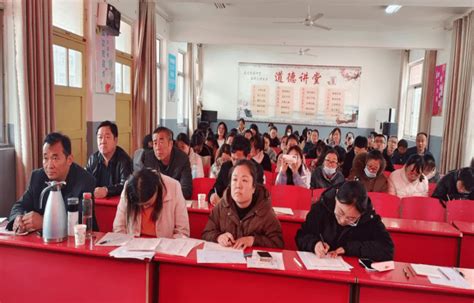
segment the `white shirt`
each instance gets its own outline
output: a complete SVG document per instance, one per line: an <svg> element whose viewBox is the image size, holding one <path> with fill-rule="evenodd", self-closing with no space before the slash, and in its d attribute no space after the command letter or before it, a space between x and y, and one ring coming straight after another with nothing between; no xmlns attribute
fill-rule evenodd
<svg viewBox="0 0 474 303"><path fill-rule="evenodd" d="M200 156L194 152L192 148L190 148L188 156L189 158L191 169L192 171L193 165L196 165L196 176L193 177L197 178L203 178L204 176L203 165L202 160Z"/></svg>
<svg viewBox="0 0 474 303"><path fill-rule="evenodd" d="M412 196L428 196L428 181L426 177L420 183L419 179L412 182L409 181L406 176L404 167L396 170L390 174L388 181L388 193L400 197L400 198Z"/></svg>

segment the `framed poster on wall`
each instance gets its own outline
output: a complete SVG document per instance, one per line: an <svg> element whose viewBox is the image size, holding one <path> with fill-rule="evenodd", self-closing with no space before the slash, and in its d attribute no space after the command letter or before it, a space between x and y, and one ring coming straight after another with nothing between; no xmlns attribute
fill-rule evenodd
<svg viewBox="0 0 474 303"><path fill-rule="evenodd" d="M239 67L238 100L237 117L252 121L287 123L352 127L357 127L358 118L359 102L361 67L347 66L288 65L281 64L246 63L240 62Z"/></svg>

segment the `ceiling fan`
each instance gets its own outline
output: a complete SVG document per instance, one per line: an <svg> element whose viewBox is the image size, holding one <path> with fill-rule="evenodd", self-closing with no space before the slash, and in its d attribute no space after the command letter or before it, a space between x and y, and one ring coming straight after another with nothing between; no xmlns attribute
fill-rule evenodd
<svg viewBox="0 0 474 303"><path fill-rule="evenodd" d="M321 18L325 14L320 13L316 14L317 15L312 16L310 11L310 7L308 4L308 13L305 19L301 21L280 21L274 22L272 23L289 24L295 24L293 23L303 24L308 27L315 27L327 30L331 30L332 29L328 27L314 22Z"/></svg>
<svg viewBox="0 0 474 303"><path fill-rule="evenodd" d="M289 54L303 56L308 56L317 57L317 55L310 53L311 48L305 48L307 49L300 48L298 51L294 52L284 52L281 54Z"/></svg>

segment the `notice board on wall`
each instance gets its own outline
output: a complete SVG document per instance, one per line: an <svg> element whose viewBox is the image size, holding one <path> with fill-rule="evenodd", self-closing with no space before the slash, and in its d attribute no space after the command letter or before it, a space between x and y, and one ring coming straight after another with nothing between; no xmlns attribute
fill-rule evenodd
<svg viewBox="0 0 474 303"><path fill-rule="evenodd" d="M238 70L239 75L238 90L238 100L237 117L252 121L286 123L295 124L320 125L352 127L357 127L361 73L361 67L349 66L290 65L282 64L248 63L240 62Z"/></svg>

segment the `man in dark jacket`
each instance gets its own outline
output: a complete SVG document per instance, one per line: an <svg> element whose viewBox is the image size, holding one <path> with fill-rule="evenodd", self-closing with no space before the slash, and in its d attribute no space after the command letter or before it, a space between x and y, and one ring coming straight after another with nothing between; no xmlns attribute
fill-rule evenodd
<svg viewBox="0 0 474 303"><path fill-rule="evenodd" d="M251 149L250 142L245 137L241 135L237 135L232 143L231 148L231 155L232 161L228 161L223 164L222 165L213 188L209 191L209 201L214 205L218 204L230 182L230 178L229 173L234 164L239 160L248 158ZM263 168L259 164L252 160L255 164L257 169L257 184L264 184L263 175L264 175Z"/></svg>
<svg viewBox="0 0 474 303"><path fill-rule="evenodd" d="M345 178L349 176L351 169L353 165L353 161L356 155L363 152L366 153L368 149L368 139L365 137L361 136L357 136L354 141L353 147L346 155L346 157L342 166L342 172Z"/></svg>
<svg viewBox="0 0 474 303"><path fill-rule="evenodd" d="M296 242L299 250L313 252L320 257L326 255L334 256L341 255L353 256L361 258L367 258L377 261L393 260L394 248L393 242L380 217L375 212L364 187L359 181L347 181L338 188L331 188L323 193L319 202L312 205L311 209L307 216L306 220L298 231L296 237Z"/></svg>
<svg viewBox="0 0 474 303"><path fill-rule="evenodd" d="M96 187L94 191L95 198L101 198L120 195L123 189L124 183L133 171L132 166L132 161L128 154L121 148L117 146L118 140L118 129L116 124L109 121L103 121L98 127L96 133L97 139L98 151L92 154L89 158L86 169L96 180Z"/></svg>
<svg viewBox="0 0 474 303"><path fill-rule="evenodd" d="M417 134L416 139L416 146L408 148L406 154L407 160L411 155L416 154L423 156L426 154L432 155L428 150L428 136L425 132L421 132Z"/></svg>
<svg viewBox="0 0 474 303"><path fill-rule="evenodd" d="M28 187L22 197L14 204L9 217L9 222L7 229L21 232L38 230L42 228L43 222L43 216L48 195L48 193L44 194L42 206L41 208L40 196L43 189L47 186L46 181L65 181L66 185L62 186L61 191L65 204L67 203L67 199L71 197L81 198L84 192L93 192L95 185L95 179L81 167L73 162L73 157L71 153L71 142L69 138L59 133L51 133L46 136L43 146L43 168L35 170L32 172ZM93 221L93 226L94 230L98 230L97 223L95 217L95 212L93 212L94 216ZM81 220L81 209L79 209L79 220Z"/></svg>
<svg viewBox="0 0 474 303"><path fill-rule="evenodd" d="M469 167L465 167L458 170L451 171L442 178L438 183L432 197L440 199L447 202L450 200L457 200L461 199L466 200L474 200L474 169Z"/></svg>
<svg viewBox="0 0 474 303"><path fill-rule="evenodd" d="M188 156L183 152L174 146L173 141L173 136L172 131L165 127L157 127L152 134L153 142L153 151L145 151L143 158L143 166L158 170L163 174L168 176L180 182L183 195L185 199L190 199L192 195L192 177L190 164Z"/></svg>
<svg viewBox="0 0 474 303"><path fill-rule="evenodd" d="M382 134L376 134L374 139L373 148L375 150L377 150L381 152L385 160L386 165L385 166L385 171L393 172L395 170L391 161L391 157L389 155L384 152L387 145L386 142L386 137Z"/></svg>

